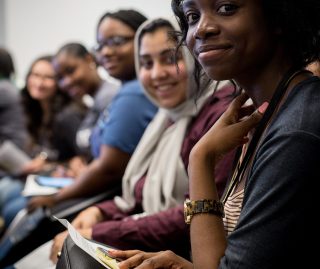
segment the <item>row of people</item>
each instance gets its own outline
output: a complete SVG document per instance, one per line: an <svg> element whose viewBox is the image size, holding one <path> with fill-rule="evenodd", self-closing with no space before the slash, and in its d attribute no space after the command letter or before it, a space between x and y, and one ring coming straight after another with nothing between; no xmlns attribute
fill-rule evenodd
<svg viewBox="0 0 320 269"><path fill-rule="evenodd" d="M122 249L127 249L138 247L144 250L155 251L168 248L187 258L190 254L187 233L187 227L184 223L183 212L183 202L188 192L188 181L187 170L190 151L194 145L218 119L232 100L234 90L232 85L224 84L209 84L195 102L197 87L192 78L193 70L193 62L187 50L180 51L175 59L175 48L177 44L177 39L170 39L170 34L178 29L173 27L172 23L163 19L157 19L145 22L136 34L136 69L138 76L148 98L159 107L159 111L148 126L133 155L129 162L122 180L122 195L89 208L80 213L72 223L85 237ZM228 175L231 169L233 157L231 153L219 163L215 174L220 196L222 195ZM56 237L52 250L51 257L54 262L68 232L65 232Z"/></svg>
<svg viewBox="0 0 320 269"><path fill-rule="evenodd" d="M139 251L110 251L109 255L126 260L119 264L119 268L137 268L141 269L162 268L310 268L317 264L317 248L312 245L319 235L310 218L316 212L317 182L319 178L320 121L316 118L320 110L319 99L320 79L305 69L311 62L319 62L320 50L320 24L317 18L320 10L320 3L314 0L300 1L274 0L265 1L247 0L242 1L172 0L173 10L181 25L183 40L203 69L212 79L219 80L232 79L244 91L232 104L210 131L196 144L191 153L188 171L190 179L190 201L187 201L186 220L190 225L192 256L191 262L168 251L157 253L147 253ZM214 206L209 212L203 205L221 205L219 199L212 169L223 155L239 146L243 147L237 168L223 199L225 218L220 206ZM249 96L252 100L254 107L253 112L243 106Z"/></svg>
<svg viewBox="0 0 320 269"><path fill-rule="evenodd" d="M190 177L190 197L191 201L187 201L186 222L191 223L190 230L192 253L192 263L170 252L148 253L133 251L109 251L114 257L124 259L132 257L118 265L122 268L296 268L311 267L316 261L316 249L310 246L318 234L315 230L312 235L304 233L310 226L308 218L316 208L316 188L310 188L310 184L314 186L319 176L317 166L318 161L319 125L314 113L320 109L318 102L320 79L305 69L310 62L319 61L320 41L319 31L320 25L316 18L320 5L315 1L307 1L302 4L283 1L270 1L264 3L248 0L238 4L216 6L210 1L187 1L173 0L173 8L180 21L186 43L202 67L211 78L217 80L234 79L245 91L231 104L226 112L202 139L196 145L191 152L188 172ZM222 156L240 146L242 150L237 167L223 198L224 214L220 204L218 190L212 169L217 166ZM206 202L220 205L206 212ZM253 107L243 107L249 96L253 102ZM293 48L290 43L297 38L297 28L300 42ZM196 209L203 206L201 215Z"/></svg>
<svg viewBox="0 0 320 269"><path fill-rule="evenodd" d="M243 268L274 268L310 266L314 260L308 258L312 250L300 247L310 244L312 238L298 232L307 227L306 218L315 210L315 191L311 193L305 185L317 179L316 156L319 135L317 121L310 116L319 106L316 101L319 79L304 69L309 63L319 59L319 26L312 12L319 11L319 4L311 0L302 6L298 14L296 6L283 5L282 9L274 1L264 5L253 0L244 1L243 5L229 4L216 7L206 0L185 1L173 0L173 9L179 20L182 31L181 43L185 41L196 59L196 68L200 63L208 76L215 80L234 79L241 89L245 89L246 94L242 93L231 104L226 112L192 149L188 168L191 201L187 202L187 223L191 223L190 231L192 251L192 263L170 252L154 253L111 251L112 256L130 259L119 264L120 268L171 268L178 266L185 268L232 268L236 266ZM189 80L187 84L198 92L198 101L189 104L196 107L196 114L192 115L193 107L164 114L170 119L162 127L161 137L154 141L153 127L148 128L129 164L124 175L122 196L83 211L73 222L86 237L93 238L102 231L97 239L108 243L108 234L117 231L116 238L111 244L117 246L116 239L121 238L118 248L139 248L145 250L157 250L156 241L149 245L139 236L126 244L125 238L133 232L130 227L159 214L163 216L175 206L173 197L181 202L182 189L188 192L188 187L181 184L187 180L174 174L179 167L179 158L174 155L179 144L177 139L166 140L166 132L174 128L178 134L181 123L188 124L186 119L175 121L175 117L187 112L188 117L198 115L205 119L208 111L203 114L198 110L212 86L207 80L201 69L196 69L196 84ZM137 72L149 98L158 102L161 108L150 126L156 125L163 110L168 110L169 88L175 88L174 74L181 79L184 69L180 61L189 59L179 49L173 58L166 58L168 51L161 51L160 41L166 36L166 47L172 52L171 46L176 46L177 40L168 40L168 25L156 26L146 23L136 35ZM219 189L216 182L222 157L240 147L242 151L239 162L221 203ZM301 43L296 50L289 46L293 35L292 25L299 29ZM270 14L279 14L281 19L289 11L288 23L278 20L273 25L269 23ZM172 75L167 77L167 83L161 84L158 75L165 74L165 65L172 68ZM171 249L182 255L170 239L166 244L161 244L160 249ZM116 216L125 227L128 222L129 233L121 236L122 228ZM184 231L180 238L187 250L188 236ZM300 157L295 155L298 149L306 162L302 167ZM161 243L162 231L156 230L156 240ZM249 96L254 105L243 107ZM300 111L298 121L291 116L296 110ZM168 201L169 205L163 213L161 204ZM293 14L305 20L290 20ZM208 212L206 203L216 205ZM170 234L170 228L183 231L171 225L165 230ZM161 227L164 218L155 217ZM53 248L53 260L62 244L57 249ZM296 197L303 198L307 203L301 203ZM201 212L210 214L196 214L202 204ZM309 27L298 23L307 21ZM167 218L172 219L175 214L168 214ZM113 208L115 214L108 215ZM223 92L224 87L215 94ZM170 162L170 158L174 158L175 162ZM313 3L313 9L308 8Z"/></svg>
<svg viewBox="0 0 320 269"><path fill-rule="evenodd" d="M115 13L106 13L100 23L104 27L108 27L107 32L112 40L110 47L97 51L99 63L107 69L109 75L121 81L121 87L112 99L112 103L101 113L94 111L100 116L91 136L91 141L93 160L86 166L82 165L81 174L78 169L72 170L75 178L73 185L69 188L64 189L55 196L43 197L33 197L31 201L20 195L5 205L5 212L10 221L18 210L29 203L29 211L45 205L50 207L59 202L73 197L86 196L106 190L117 185L121 185L120 181L127 163L146 126L153 117L157 109L145 96L136 78L134 65L133 40L119 41L117 37L127 36L131 35L133 37L137 28L146 18L141 14L132 10L122 10ZM58 85L70 93L76 96L91 87L94 80L88 81L85 76L89 76L95 68L93 60L89 53L83 54L83 48L76 44L69 44L60 49L53 59L52 63L56 76ZM101 37L107 42L109 38ZM135 19L127 21L128 17Z"/></svg>
<svg viewBox="0 0 320 269"><path fill-rule="evenodd" d="M188 180L187 171L189 154L193 146L222 114L233 98L234 87L227 83L209 83L203 93L195 101L197 87L193 78L193 63L190 53L185 49L180 51L176 58L175 50L178 40L172 38L172 33L178 29L170 21L162 19L155 19L144 23L139 29L135 38L136 54L136 71L146 95L153 103L159 107L159 111L147 128L127 166L122 182L122 195L89 208L81 212L73 221L73 225L84 236L115 247L123 249L133 248L138 246L142 249L155 251L167 248L175 251L184 257L189 258L190 252L188 241L188 230L184 223L183 212L183 201L188 192ZM220 195L222 195L232 165L233 153L221 161L215 173ZM57 253L61 251L62 244L68 232L64 232L56 237L52 248L51 259L56 263ZM42 252L41 247L38 251Z"/></svg>

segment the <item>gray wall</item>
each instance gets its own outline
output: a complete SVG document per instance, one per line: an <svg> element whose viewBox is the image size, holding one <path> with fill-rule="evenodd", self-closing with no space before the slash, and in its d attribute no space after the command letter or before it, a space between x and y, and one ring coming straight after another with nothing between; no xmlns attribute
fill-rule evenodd
<svg viewBox="0 0 320 269"><path fill-rule="evenodd" d="M89 48L92 47L95 41L95 29L99 17L107 11L114 11L121 8L134 8L140 11L149 18L161 16L171 17L172 13L170 5L171 0L0 0L0 3L5 3L5 9L0 6L0 20L5 17L5 23L0 25L4 25L5 40L5 44L13 54L16 66L18 80L22 83L25 75L29 66L34 59L43 54L53 53L63 44L67 42L74 41L81 42ZM4 9L6 13L3 15Z"/></svg>

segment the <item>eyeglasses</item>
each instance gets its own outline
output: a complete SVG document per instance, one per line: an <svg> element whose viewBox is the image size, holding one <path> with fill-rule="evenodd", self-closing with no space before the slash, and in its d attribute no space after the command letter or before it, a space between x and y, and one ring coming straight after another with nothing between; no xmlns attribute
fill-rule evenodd
<svg viewBox="0 0 320 269"><path fill-rule="evenodd" d="M31 72L29 75L30 78L43 80L48 81L54 81L57 79L53 76L48 75L44 75L37 73Z"/></svg>
<svg viewBox="0 0 320 269"><path fill-rule="evenodd" d="M95 51L100 52L105 46L115 48L113 47L121 46L127 43L133 39L135 37L133 36L115 36L108 38L95 45L94 48Z"/></svg>

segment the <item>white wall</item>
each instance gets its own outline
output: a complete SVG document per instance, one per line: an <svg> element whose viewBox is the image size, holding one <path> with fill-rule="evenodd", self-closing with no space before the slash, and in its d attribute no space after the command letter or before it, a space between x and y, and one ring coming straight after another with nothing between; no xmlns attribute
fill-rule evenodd
<svg viewBox="0 0 320 269"><path fill-rule="evenodd" d="M81 42L89 48L94 44L96 24L101 15L108 11L114 11L121 8L133 8L141 12L149 18L161 16L172 16L170 4L172 0L5 0L5 27L4 31L5 35L5 45L11 52L14 58L17 71L17 76L20 81L24 80L25 75L29 66L34 59L43 54L49 53L53 53L63 44L67 42L74 41Z"/></svg>
<svg viewBox="0 0 320 269"><path fill-rule="evenodd" d="M6 0L0 0L0 46L4 46L5 44L5 11L4 13L5 7L5 3L4 1Z"/></svg>

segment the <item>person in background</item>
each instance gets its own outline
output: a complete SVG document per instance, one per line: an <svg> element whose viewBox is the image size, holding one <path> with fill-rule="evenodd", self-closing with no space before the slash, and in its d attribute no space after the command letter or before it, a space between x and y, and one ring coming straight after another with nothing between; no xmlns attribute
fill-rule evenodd
<svg viewBox="0 0 320 269"><path fill-rule="evenodd" d="M73 184L60 190L57 194L49 196L37 197L33 197L30 201L28 207L31 211L40 206L46 206L50 207L65 200L78 197L86 197L100 193L121 184L121 180L126 166L147 125L153 117L157 109L145 96L135 75L133 38L137 29L147 18L135 10L121 10L113 13L106 13L98 23L97 40L100 46L97 57L99 63L105 68L109 75L121 81L121 86L117 94L113 99L111 104L100 116L91 136L91 148L94 159L90 162L88 166L81 170Z"/></svg>
<svg viewBox="0 0 320 269"><path fill-rule="evenodd" d="M35 196L29 201L28 208L31 212L40 207L46 207L50 208L59 203L78 197L85 199L95 194L98 194L120 186L122 177L127 164L147 125L152 119L157 111L157 109L144 94L140 84L136 78L134 62L134 43L133 39L137 29L147 18L140 13L131 9L129 10L121 10L114 12L105 14L98 24L97 39L100 49L97 48L99 63L103 65L111 76L121 81L121 86L112 102L99 118L91 136L92 146L93 160L81 172L75 179L74 183L67 187L60 189L56 194L47 196ZM13 248L9 252L1 264L10 264L22 257L39 245L26 243L39 232L47 229L47 227L38 227L30 235ZM47 232L47 237L43 236L41 240L49 240ZM128 37L125 41L121 37Z"/></svg>
<svg viewBox="0 0 320 269"><path fill-rule="evenodd" d="M30 139L27 151L34 159L24 167L22 172L26 174L35 173L42 173L46 170L54 171L59 169L59 165L70 166L87 161L89 155L86 151L89 138L85 136L89 135L99 116L110 103L117 91L117 86L110 82L104 81L99 77L94 59L84 46L78 43L68 43L61 47L54 57L50 56L41 57L34 61L27 76L26 85L21 94L25 113L27 120L27 126ZM9 224L19 210L25 207L27 202L26 198L19 195L15 200L6 204L3 212ZM77 135L82 136L81 143L76 143ZM86 100L89 104L84 104L82 100ZM84 136L79 133L87 133ZM55 171L53 175L58 175Z"/></svg>
<svg viewBox="0 0 320 269"><path fill-rule="evenodd" d="M62 132L59 136L55 138L56 143L64 147L69 137L74 145L74 155L79 155L83 157L85 162L91 161L92 157L90 150L90 136L95 125L100 115L110 104L118 89L119 85L112 81L102 79L97 68L97 64L93 55L80 43L67 43L60 48L52 60L58 83L62 90L70 96L78 105L80 123L78 119L69 120L68 113L73 113L72 108L59 115L60 124L56 126ZM68 124L70 128L61 128ZM70 130L73 135L70 137ZM68 157L70 158L71 151ZM74 110L78 109L73 107Z"/></svg>
<svg viewBox="0 0 320 269"><path fill-rule="evenodd" d="M53 57L50 55L46 55L40 57L33 61L27 75L25 87L21 90L22 101L29 138L26 151L33 161L24 168L24 174L34 173L38 173L44 170L46 165L49 162L54 162L63 161L63 151L59 152L59 145L55 144L54 139L55 136L59 135L60 130L56 130L55 125L59 114L71 104L71 100L59 87L56 80L56 75L51 62ZM64 145L68 149L68 144Z"/></svg>
<svg viewBox="0 0 320 269"><path fill-rule="evenodd" d="M215 80L233 79L244 91L230 106L226 112L205 136L196 144L190 155L189 173L190 181L190 201L186 201L186 220L190 225L190 231L192 250L192 263L168 251L160 253L146 253L133 251L122 253L114 251L109 254L121 258L133 256L120 264L118 268L197 268L236 268L240 269L313 268L318 262L318 248L313 245L319 237L319 228L312 229L314 223L312 219L318 209L318 184L320 176L319 164L320 138L320 122L318 118L320 111L320 79L305 68L309 63L320 60L320 23L318 16L320 9L320 2L315 0L296 1L286 0L258 1L254 0L234 1L188 0L172 0L172 6L182 26L183 40L208 75ZM212 170L218 159L231 149L239 146L243 149L238 167L221 203L219 200ZM252 98L254 111L243 105L249 97Z"/></svg>
<svg viewBox="0 0 320 269"><path fill-rule="evenodd" d="M117 91L117 85L108 81L104 81L99 77L94 57L88 52L84 46L78 43L68 43L61 47L54 57L50 56L44 56L37 59L33 62L28 73L25 86L21 93L29 137L29 141L26 152L33 159L23 167L22 174L49 174L57 169L57 165L64 165L69 162L71 166L89 158L86 152L89 138L81 138L82 143L76 144L77 134L85 132L89 135L100 114L110 103ZM2 214L7 227L19 211L27 205L28 199L20 194L24 184L13 179L13 185L20 185L18 192L15 187L14 195L10 195L10 201L3 202ZM82 103L83 99L88 101L88 105Z"/></svg>
<svg viewBox="0 0 320 269"><path fill-rule="evenodd" d="M2 206L6 201L10 201L20 190L20 184L16 183L12 184L11 179L6 176L10 176L14 173L21 173L7 161L12 158L7 157L8 152L4 149L10 149L9 155L12 150L24 152L27 141L27 131L25 127L25 124L21 102L18 90L13 82L13 78L15 71L13 58L8 50L4 48L0 48L0 157L0 203L0 211L2 210ZM0 217L0 234L5 226L5 220Z"/></svg>
<svg viewBox="0 0 320 269"><path fill-rule="evenodd" d="M13 81L14 74L15 72L13 59L8 50L4 48L0 48L0 142L1 144L5 141L9 140L19 148L24 151L27 139L27 134L22 109L20 102L19 92L15 85Z"/></svg>
<svg viewBox="0 0 320 269"><path fill-rule="evenodd" d="M52 55L46 55L37 58L33 61L27 74L25 87L20 91L23 112L28 139L26 141L24 149L26 154L30 157L30 161L25 164L20 172L20 176L32 173L46 173L46 171L50 171L55 163L64 160L60 158L64 154L59 151L60 147L54 143L54 137L59 135L60 130L54 127L57 121L58 114L65 109L71 104L71 100L66 94L62 92L58 86L52 64ZM24 208L28 199L20 194L24 186L24 181L16 177L8 177L4 180L9 184L1 189L9 198L2 199L2 207L1 214L5 220L6 228L10 223L20 209ZM68 150L68 144L64 147Z"/></svg>

